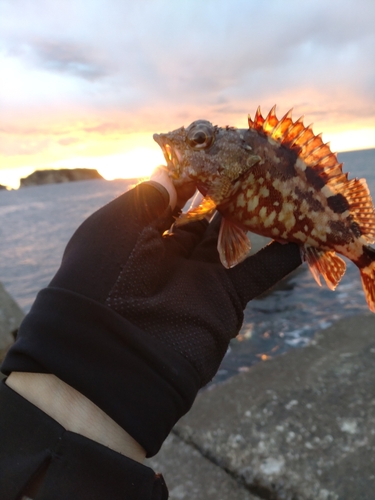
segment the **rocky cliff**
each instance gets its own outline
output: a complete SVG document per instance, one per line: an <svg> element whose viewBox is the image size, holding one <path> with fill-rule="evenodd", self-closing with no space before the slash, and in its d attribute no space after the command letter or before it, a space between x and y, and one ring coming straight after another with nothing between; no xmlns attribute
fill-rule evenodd
<svg viewBox="0 0 375 500"><path fill-rule="evenodd" d="M69 182L85 180L102 179L104 178L94 169L76 168L78 169L63 169L37 170L27 177L20 180L20 187L32 186L45 184Z"/></svg>
<svg viewBox="0 0 375 500"><path fill-rule="evenodd" d="M25 315L14 299L9 294L4 288L0 282L0 365L8 349L14 341L18 329Z"/></svg>

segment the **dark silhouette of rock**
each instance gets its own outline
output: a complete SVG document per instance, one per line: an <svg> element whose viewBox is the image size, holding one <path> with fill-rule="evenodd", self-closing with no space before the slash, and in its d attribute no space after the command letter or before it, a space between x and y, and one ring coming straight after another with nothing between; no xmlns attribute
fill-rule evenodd
<svg viewBox="0 0 375 500"><path fill-rule="evenodd" d="M45 184L60 183L79 181L85 180L104 179L95 169L76 168L78 169L60 169L38 170L35 171L27 177L20 180L20 187L32 186Z"/></svg>
<svg viewBox="0 0 375 500"><path fill-rule="evenodd" d="M0 363L1 363L7 351L14 341L18 329L25 315L13 298L9 294L0 282Z"/></svg>

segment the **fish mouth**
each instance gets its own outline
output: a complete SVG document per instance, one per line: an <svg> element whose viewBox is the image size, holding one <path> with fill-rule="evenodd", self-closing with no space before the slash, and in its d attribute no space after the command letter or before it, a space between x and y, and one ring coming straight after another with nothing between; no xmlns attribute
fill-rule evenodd
<svg viewBox="0 0 375 500"><path fill-rule="evenodd" d="M180 164L182 155L177 149L170 144L167 137L163 134L154 134L153 138L157 143L160 147L162 151L167 164L167 167L171 177L175 179L179 179L181 173Z"/></svg>

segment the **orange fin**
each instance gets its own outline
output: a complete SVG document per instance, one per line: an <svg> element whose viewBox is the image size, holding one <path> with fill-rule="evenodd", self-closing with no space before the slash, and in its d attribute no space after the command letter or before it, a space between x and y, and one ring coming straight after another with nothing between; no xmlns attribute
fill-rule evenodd
<svg viewBox="0 0 375 500"><path fill-rule="evenodd" d="M256 130L262 130L263 125L264 121L264 118L263 118L261 113L260 106L258 106L254 119L254 121L252 121L250 115L248 115L248 118L249 128L253 128Z"/></svg>
<svg viewBox="0 0 375 500"><path fill-rule="evenodd" d="M216 208L216 204L211 198L207 196L207 197L203 198L202 202L198 206L191 209L187 213L182 213L175 223L175 226L181 226L193 221L201 220L205 218L210 216Z"/></svg>
<svg viewBox="0 0 375 500"><path fill-rule="evenodd" d="M304 247L302 251L304 259L308 264L311 272L319 286L321 286L320 275L322 275L325 280L327 285L331 290L335 289L345 272L346 268L345 262L333 251L326 251L313 247Z"/></svg>
<svg viewBox="0 0 375 500"><path fill-rule="evenodd" d="M327 184L332 179L336 180L344 175L342 171L342 165L338 162L336 154L331 151L328 144L325 144L322 139L321 134L315 135L312 129L312 125L305 126L302 117L295 121L292 120L291 110L287 113L279 120L276 115L276 106L274 106L264 120L259 107L253 121L250 116L248 117L249 128L259 131L275 140L277 142L285 147L296 151L300 160L302 160L301 165L305 167L313 167Z"/></svg>
<svg viewBox="0 0 375 500"><path fill-rule="evenodd" d="M222 264L228 269L243 261L249 254L251 247L250 241L245 231L241 228L227 219L223 218L221 223L218 240L218 250Z"/></svg>
<svg viewBox="0 0 375 500"><path fill-rule="evenodd" d="M375 250L370 247L366 247L367 253L373 259L368 265L364 267L360 267L360 273L364 292L367 303L370 310L375 313Z"/></svg>
<svg viewBox="0 0 375 500"><path fill-rule="evenodd" d="M354 222L358 224L363 235L368 243L375 243L375 212L370 193L365 179L353 179L346 182L343 186L339 186L339 193L345 197L348 203L350 214L353 218Z"/></svg>

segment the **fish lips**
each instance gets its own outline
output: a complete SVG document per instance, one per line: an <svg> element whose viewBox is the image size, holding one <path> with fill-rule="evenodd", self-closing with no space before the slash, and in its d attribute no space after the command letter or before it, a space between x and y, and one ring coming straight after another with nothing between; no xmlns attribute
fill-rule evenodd
<svg viewBox="0 0 375 500"><path fill-rule="evenodd" d="M170 173L171 177L175 179L179 179L181 174L180 169L180 164L182 156L180 152L171 144L166 134L158 134L154 133L153 138L160 147L163 153L165 159L167 163L167 167Z"/></svg>

